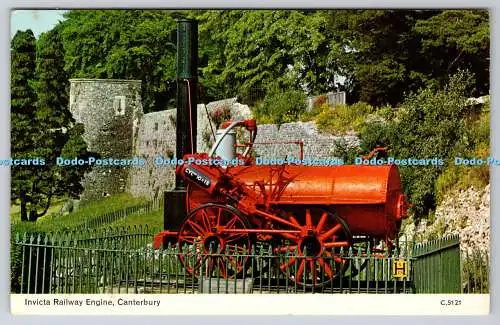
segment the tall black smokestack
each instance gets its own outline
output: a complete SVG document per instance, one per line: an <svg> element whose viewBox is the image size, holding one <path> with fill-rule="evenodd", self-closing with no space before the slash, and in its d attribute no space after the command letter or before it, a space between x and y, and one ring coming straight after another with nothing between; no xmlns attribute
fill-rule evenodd
<svg viewBox="0 0 500 325"><path fill-rule="evenodd" d="M177 21L177 104L176 135L177 139L176 144L176 153L177 159L182 159L185 154L196 152L197 116L197 81L198 37L198 26L196 20L181 19ZM176 174L175 185L177 190L185 189L184 180Z"/></svg>
<svg viewBox="0 0 500 325"><path fill-rule="evenodd" d="M177 103L176 132L176 155L177 159L182 159L185 154L196 152L197 116L197 87L198 31L197 20L182 19L177 21ZM183 179L176 174L175 181L175 190L164 192L164 230L175 230L180 228L183 221L186 216L187 209L186 204L186 187Z"/></svg>

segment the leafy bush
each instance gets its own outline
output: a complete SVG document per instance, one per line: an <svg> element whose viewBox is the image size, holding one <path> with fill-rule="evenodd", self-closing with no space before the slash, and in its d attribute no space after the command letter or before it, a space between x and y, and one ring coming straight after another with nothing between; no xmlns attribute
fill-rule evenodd
<svg viewBox="0 0 500 325"><path fill-rule="evenodd" d="M317 115L316 120L319 131L335 134L341 134L350 131L359 131L364 123L367 115L374 112L374 109L371 105L361 102L350 105L341 105L337 106L333 109L324 109Z"/></svg>
<svg viewBox="0 0 500 325"><path fill-rule="evenodd" d="M394 155L402 158L413 157L421 159L438 157L446 161L453 160L454 155L467 153L469 146L469 140L467 134L466 118L467 114L466 97L466 90L471 81L471 76L466 73L458 73L450 78L448 85L444 89L436 90L429 88L422 90L418 93L408 96L403 105L401 112L398 116L399 120L391 131L391 146ZM435 208L435 184L442 171L443 166L418 166L401 168L403 179L417 218L424 216L431 210Z"/></svg>
<svg viewBox="0 0 500 325"><path fill-rule="evenodd" d="M267 93L262 103L253 110L258 123L263 124L275 123L279 124L297 121L301 113L305 112L306 106L306 96L302 91L294 90L283 90L275 88Z"/></svg>
<svg viewBox="0 0 500 325"><path fill-rule="evenodd" d="M387 121L390 121L396 118L397 113L397 109L394 108L390 106L384 106L379 108L378 108L376 112L376 115Z"/></svg>
<svg viewBox="0 0 500 325"><path fill-rule="evenodd" d="M376 120L369 122L365 122L361 127L359 134L361 141L361 151L365 153L369 153L373 148L380 147L390 147L391 139L392 135L391 131L393 126L386 122Z"/></svg>
<svg viewBox="0 0 500 325"><path fill-rule="evenodd" d="M376 114L384 117L385 122L376 120L361 124L360 136L363 150L367 152L376 145L389 147L389 155L398 158L410 158L423 159L437 157L446 162L453 162L454 156L460 155L465 157L471 155L471 148L474 149L474 143L479 142L472 133L471 122L469 121L470 111L466 104L467 95L466 90L472 80L471 74L460 72L450 78L447 86L442 89L427 88L408 96L399 110L384 108ZM416 219L427 216L436 206L436 187L444 188L457 181L456 171L451 170L443 174L440 185L436 186L438 179L446 166L399 166L405 190L411 203ZM489 133L488 129L480 123L482 137Z"/></svg>
<svg viewBox="0 0 500 325"><path fill-rule="evenodd" d="M334 157L340 158L343 160L344 164L354 164L355 162L356 156L357 158L360 154L360 149L361 148L348 146L348 145L347 141L343 138L342 137L334 141L334 150L332 150L331 155Z"/></svg>
<svg viewBox="0 0 500 325"><path fill-rule="evenodd" d="M489 280L490 268L489 257L486 252L476 250L472 252L464 254L466 256L462 256L462 278L463 292L468 293L489 293Z"/></svg>
<svg viewBox="0 0 500 325"><path fill-rule="evenodd" d="M465 189L472 186L476 188L481 188L485 186L489 183L489 165L473 166L456 166L451 160L443 172L438 178L436 184L436 192L437 202L440 202L444 197L446 193L453 189ZM490 128L489 121L489 104L486 104L481 113L478 117L472 117L467 123L467 137L469 140L470 149L461 156L469 158L487 159L490 151L489 148Z"/></svg>

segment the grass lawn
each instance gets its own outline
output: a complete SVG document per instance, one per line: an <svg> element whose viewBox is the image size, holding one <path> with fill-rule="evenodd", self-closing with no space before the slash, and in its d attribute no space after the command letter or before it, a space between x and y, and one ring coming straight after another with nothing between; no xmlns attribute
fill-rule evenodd
<svg viewBox="0 0 500 325"><path fill-rule="evenodd" d="M57 215L63 206L67 199L68 198L57 198L52 201L51 205L48 210L46 216L48 216ZM20 205L14 204L10 206L10 216L11 224L13 224L21 221Z"/></svg>
<svg viewBox="0 0 500 325"><path fill-rule="evenodd" d="M155 211L153 211L146 214L136 214L126 217L108 225L108 226L113 227L126 227L141 226L143 227L147 225L148 229L160 231L163 229L163 209Z"/></svg>
<svg viewBox="0 0 500 325"><path fill-rule="evenodd" d="M63 230L72 230L73 226L81 224L83 220L104 214L110 212L116 211L129 206L133 206L147 201L143 198L135 198L129 194L120 194L118 195L110 196L97 201L87 203L75 212L64 215L57 215L61 207L65 200L59 202L54 205L52 213L48 213L44 216L38 219L35 223L27 222L20 223L20 213L18 208L11 208L11 218L12 230L17 231L32 231L51 232Z"/></svg>

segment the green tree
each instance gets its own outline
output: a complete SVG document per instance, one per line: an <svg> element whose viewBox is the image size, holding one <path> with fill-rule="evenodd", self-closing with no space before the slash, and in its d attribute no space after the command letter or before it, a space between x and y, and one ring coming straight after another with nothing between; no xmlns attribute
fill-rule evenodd
<svg viewBox="0 0 500 325"><path fill-rule="evenodd" d="M335 42L339 42L343 45L333 47L330 54L331 60L338 61L346 80L345 90L349 93L348 99L352 102L362 101L367 102L374 106L380 106L388 103L394 105L400 102L408 89L411 66L420 64L419 58L413 55L417 50L417 46L411 32L416 19L427 17L432 14L424 11L404 10L346 10L346 11L330 11L330 25Z"/></svg>
<svg viewBox="0 0 500 325"><path fill-rule="evenodd" d="M488 10L446 10L425 20L416 21L413 29L415 36L421 39L420 55L424 64L414 70L414 76L420 78L428 85L434 84L442 85L446 82L447 77L465 69L474 72L475 80L467 89L470 95L477 96L489 94L490 67L490 45L489 14Z"/></svg>
<svg viewBox="0 0 500 325"><path fill-rule="evenodd" d="M333 41L330 47L330 60L337 63L339 73L346 78L345 88L350 102L365 101L375 106L388 104L395 106L403 101L406 94L431 86L443 87L449 78L461 69L468 69L476 74L476 84L469 89L469 95L486 94L489 90L489 16L487 11L478 10L341 10L330 11L328 24ZM471 89L478 89L475 93Z"/></svg>
<svg viewBox="0 0 500 325"><path fill-rule="evenodd" d="M35 59L36 51L35 38L31 30L25 31L17 31L11 42L11 155L13 159L20 158L26 158L30 151L34 148L33 135L31 128L35 113L36 93L32 87L32 83L35 77ZM23 221L27 220L26 204L25 195L28 188L26 180L30 178L30 172L22 167L13 166L11 169L11 201L14 202L19 198L21 205L21 218Z"/></svg>
<svg viewBox="0 0 500 325"><path fill-rule="evenodd" d="M306 97L302 91L294 90L283 90L279 88L271 88L267 93L261 104L254 109L254 113L259 123L272 123L281 124L296 121L301 113L304 113L306 108Z"/></svg>
<svg viewBox="0 0 500 325"><path fill-rule="evenodd" d="M60 25L65 52L66 70L71 78L96 78L137 79L142 80L142 99L145 112L164 109L174 101L176 88L175 79L175 57L176 53L175 42L176 25L173 14L169 11L153 10L72 10L65 15L66 20Z"/></svg>
<svg viewBox="0 0 500 325"><path fill-rule="evenodd" d="M239 95L246 96L255 92L263 99L266 92L276 84L283 89L292 88L316 95L331 90L347 90L349 102L365 101L376 107L386 104L395 106L403 101L405 94L433 85L443 87L449 77L460 69L468 69L475 73L477 81L469 95L488 93L489 86L489 12L482 10L216 10L195 10L173 11L151 10L73 10L66 14L66 19L61 25L65 53L66 69L70 77L141 79L145 112L161 110L175 102L175 58L176 28L175 17L196 18L199 22L199 57L200 101L206 101Z"/></svg>
<svg viewBox="0 0 500 325"><path fill-rule="evenodd" d="M304 89L310 93L320 93L334 88L334 75L330 62L327 58L329 42L325 27L327 15L322 11L274 10L230 10L226 11L210 11L198 16L201 22L200 35L200 42L206 63L202 70L203 79L210 88L211 93L221 96L234 96L234 94L245 94L255 89L269 90L275 86L285 89L291 88Z"/></svg>
<svg viewBox="0 0 500 325"><path fill-rule="evenodd" d="M44 159L44 164L36 165L16 166L12 176L14 198L19 191L21 198L21 219L26 221L29 210L29 221L35 221L47 212L53 198L57 196L75 195L80 189L75 187L83 175L83 171L76 167L59 167L54 163L64 150L85 151L86 146L81 137L83 131L78 128L73 132L73 120L68 108L68 78L64 71L64 52L58 27L46 33L42 34L36 44L36 58L32 56L31 76L36 79L31 82L36 93L36 103L31 103L31 111L21 117L29 120L29 125L17 123L13 125L13 132L17 132L17 137L12 139L13 147L18 158L32 158L39 157ZM15 65L13 60L12 76L16 76L23 69ZM13 105L13 123L18 121L16 113L19 109ZM31 50L34 55L34 36L31 40ZM17 147L28 144L22 151ZM13 50L15 44L17 40L13 40Z"/></svg>
<svg viewBox="0 0 500 325"><path fill-rule="evenodd" d="M68 139L68 130L71 126L72 118L68 108L68 78L64 71L64 52L58 27L46 33L42 34L37 42L36 63L36 77L35 88L37 95L36 112L32 127L35 146L30 154L39 157L44 157L46 164L41 166L32 167L32 176L30 180L31 187L26 199L30 206L29 220L35 221L47 212L53 197L65 191L61 183L61 175L55 164L55 160L60 154L62 148Z"/></svg>

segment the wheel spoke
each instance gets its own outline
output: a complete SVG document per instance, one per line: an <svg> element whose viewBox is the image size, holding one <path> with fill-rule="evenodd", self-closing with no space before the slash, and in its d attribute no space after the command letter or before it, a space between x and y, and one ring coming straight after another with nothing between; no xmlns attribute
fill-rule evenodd
<svg viewBox="0 0 500 325"><path fill-rule="evenodd" d="M278 252L284 253L288 251L294 251L298 248L297 247L296 245L292 246L286 246L278 248L275 250Z"/></svg>
<svg viewBox="0 0 500 325"><path fill-rule="evenodd" d="M210 223L209 218L205 211L203 210L201 210L201 217L202 225L204 226L205 230L205 232L210 232Z"/></svg>
<svg viewBox="0 0 500 325"><path fill-rule="evenodd" d="M196 256L195 262L191 269L191 272L195 272L196 273L197 271L204 262L208 257L206 254L202 254L201 256L198 254L194 255ZM183 260L186 256L184 253ZM189 258L188 256L188 260L189 262Z"/></svg>
<svg viewBox="0 0 500 325"><path fill-rule="evenodd" d="M306 216L305 214L306 220L306 226L308 227L312 227L312 220L311 216L310 209L306 209Z"/></svg>
<svg viewBox="0 0 500 325"><path fill-rule="evenodd" d="M233 254L232 255L236 254L243 255L248 253L248 248L245 247L240 245L241 246L235 245L228 245L229 249L228 250L229 254Z"/></svg>
<svg viewBox="0 0 500 325"><path fill-rule="evenodd" d="M323 268L325 272L331 280L334 276L333 271L331 269L329 265L325 262L323 258L318 258L318 264Z"/></svg>
<svg viewBox="0 0 500 325"><path fill-rule="evenodd" d="M301 226L297 220L292 216L290 216L289 219L289 221L297 226L301 227Z"/></svg>
<svg viewBox="0 0 500 325"><path fill-rule="evenodd" d="M194 222L190 220L187 220L187 223L192 227L190 228L200 236L203 236L205 232L204 231L199 225Z"/></svg>
<svg viewBox="0 0 500 325"><path fill-rule="evenodd" d="M318 223L317 228L316 226L316 231L319 232L322 230L325 223L327 219L328 214L325 212L324 211L319 222Z"/></svg>
<svg viewBox="0 0 500 325"><path fill-rule="evenodd" d="M224 237L224 241L225 239L226 243L230 243L236 241L241 238L243 238L248 235L244 233L230 233L228 236Z"/></svg>
<svg viewBox="0 0 500 325"><path fill-rule="evenodd" d="M225 226L225 228L230 229L234 226L238 219L238 216L234 216Z"/></svg>
<svg viewBox="0 0 500 325"><path fill-rule="evenodd" d="M336 255L334 255L330 252L329 251L325 251L325 254L332 260L337 263L344 264L346 264L346 259L341 258Z"/></svg>
<svg viewBox="0 0 500 325"><path fill-rule="evenodd" d="M216 226L219 226L220 224L222 211L223 211L220 207L218 210L217 217Z"/></svg>
<svg viewBox="0 0 500 325"><path fill-rule="evenodd" d="M301 281L301 278L304 271L305 267L306 260L304 258L300 263L299 269L297 270L296 277L296 281L299 282Z"/></svg>
<svg viewBox="0 0 500 325"><path fill-rule="evenodd" d="M197 236L188 235L186 236L182 236L182 241L184 241L188 243L189 244L194 244L195 240Z"/></svg>
<svg viewBox="0 0 500 325"><path fill-rule="evenodd" d="M324 243L324 247L326 248L341 247L345 247L349 246L349 243L347 241L344 241L340 242L332 242Z"/></svg>
<svg viewBox="0 0 500 325"><path fill-rule="evenodd" d="M291 257L288 261L288 262L281 264L280 267L281 271L283 271L283 272L290 266L294 263L296 259L295 257Z"/></svg>
<svg viewBox="0 0 500 325"><path fill-rule="evenodd" d="M323 240L331 236L341 229L341 224L338 224L320 236L320 239Z"/></svg>

